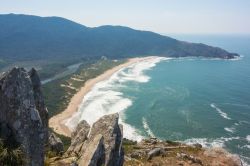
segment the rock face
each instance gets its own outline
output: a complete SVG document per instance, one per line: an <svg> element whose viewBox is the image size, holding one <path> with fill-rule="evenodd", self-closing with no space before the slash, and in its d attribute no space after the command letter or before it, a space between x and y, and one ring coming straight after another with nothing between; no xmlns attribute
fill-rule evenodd
<svg viewBox="0 0 250 166"><path fill-rule="evenodd" d="M91 130L89 126L86 121L80 122L76 129L72 134L72 141L71 145L66 153L67 157L71 156L75 156L80 157L79 164L81 166L97 166L101 165L108 166L119 166L123 165L124 158L124 154L122 146L122 141L123 137L121 128L123 127L118 124L119 114L112 114L110 115L106 115L101 118L93 124Z"/></svg>
<svg viewBox="0 0 250 166"><path fill-rule="evenodd" d="M93 124L89 137L90 140L93 140L96 135L100 134L104 137L105 157L105 165L110 166L118 166L122 165L123 161L124 151L123 153L122 143L122 139L123 137L121 129L118 123L119 115L117 112L116 114L106 115L102 117L96 122Z"/></svg>
<svg viewBox="0 0 250 166"><path fill-rule="evenodd" d="M45 139L49 138L48 137L48 111L46 106L45 105L44 98L42 94L41 87L41 82L39 77L35 69L33 67L29 72L29 73L33 88L34 97L36 109L38 110L45 132ZM46 139L45 141L47 141Z"/></svg>
<svg viewBox="0 0 250 166"><path fill-rule="evenodd" d="M81 155L81 150L85 142L88 138L88 134L90 130L90 125L84 120L82 120L78 125L74 131L72 132L71 137L71 144L66 153L69 156L77 156Z"/></svg>
<svg viewBox="0 0 250 166"><path fill-rule="evenodd" d="M97 134L94 139L90 142L85 150L86 151L82 157L79 162L79 166L95 166L104 165L105 161L105 155L104 140L103 136L101 134Z"/></svg>
<svg viewBox="0 0 250 166"><path fill-rule="evenodd" d="M53 132L49 132L49 136L48 143L49 149L57 154L59 154L63 152L64 150L64 146L60 138L56 136Z"/></svg>
<svg viewBox="0 0 250 166"><path fill-rule="evenodd" d="M12 70L0 76L0 122L1 128L0 137L6 139L10 140L12 139L19 143L27 159L27 165L36 166L40 166L44 165L44 146L47 141L48 131L48 113L46 108L44 104L43 96L41 92L41 87L39 78L36 71L33 69L28 73L22 68L13 68Z"/></svg>

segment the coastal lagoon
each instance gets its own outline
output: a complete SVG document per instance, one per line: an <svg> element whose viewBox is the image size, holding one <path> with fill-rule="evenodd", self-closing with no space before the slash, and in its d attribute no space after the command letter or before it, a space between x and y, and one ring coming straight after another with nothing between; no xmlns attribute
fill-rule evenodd
<svg viewBox="0 0 250 166"><path fill-rule="evenodd" d="M97 83L92 89L84 98L79 110L66 124L71 128L75 127L80 120L85 119L88 123L92 124L99 118L104 115L119 112L124 129L124 137L135 140L139 140L145 137L157 137L165 141L165 139L182 141L186 143L199 143L205 146L216 146L223 147L231 152L239 154L246 164L250 164L250 45L250 37L240 36L184 36L172 35L178 39L195 42L200 42L224 48L229 51L239 53L242 57L234 60L209 59L201 58L169 58L157 57L137 63L131 65L116 72L107 80Z"/></svg>

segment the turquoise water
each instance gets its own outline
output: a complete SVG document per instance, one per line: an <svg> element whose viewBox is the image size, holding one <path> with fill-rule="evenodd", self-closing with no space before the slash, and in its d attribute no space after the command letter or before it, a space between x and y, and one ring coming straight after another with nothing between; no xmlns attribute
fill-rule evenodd
<svg viewBox="0 0 250 166"><path fill-rule="evenodd" d="M250 40L245 37L242 39L234 36L228 37L223 36L214 38L214 44L212 37L204 37L203 42L214 45L220 46L228 50L236 52L245 55L243 59L235 61L223 60L210 60L190 58L186 59L175 59L158 63L153 69L145 72L145 74L152 78L145 84L133 83L134 88L123 92L129 96L133 96L133 105L126 110L126 122L143 131L143 135L149 136L152 134L163 139L180 140L188 142L197 142L208 145L217 146L223 146L232 152L242 155L244 159L249 161L250 153L250 71L250 46ZM200 36L191 38L189 35L189 40L198 41ZM146 122L150 131L149 133L142 121Z"/></svg>
<svg viewBox="0 0 250 166"><path fill-rule="evenodd" d="M124 125L124 136L131 139L139 140L144 137L157 137L163 139L176 140L183 141L187 143L200 143L205 146L218 146L223 147L234 153L239 154L244 161L250 163L250 49L249 45L250 41L250 37L238 36L172 36L178 39L196 42L200 42L221 47L230 51L244 55L244 57L238 60L227 60L192 58L168 59L157 57L130 66L119 71L113 75L108 80L98 83L85 97L79 109L80 111L66 124L70 127L74 127L82 118L92 124L103 115L118 112L120 113L121 119L120 123Z"/></svg>

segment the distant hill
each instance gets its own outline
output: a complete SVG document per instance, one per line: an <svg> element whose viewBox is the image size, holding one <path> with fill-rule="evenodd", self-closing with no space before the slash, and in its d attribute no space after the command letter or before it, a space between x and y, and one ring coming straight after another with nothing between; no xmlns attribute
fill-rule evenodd
<svg viewBox="0 0 250 166"><path fill-rule="evenodd" d="M232 53L230 53L220 48L208 46L204 44L197 44L180 41L175 39L152 32L135 30L127 27L117 26L102 26L94 28L90 28L66 19L58 17L42 17L26 15L7 14L5 15L0 15L0 61L14 61L48 59L55 59L91 57L97 57L106 56L112 58L117 58L152 55L178 57L194 56L213 57L224 58L228 59L239 55Z"/></svg>

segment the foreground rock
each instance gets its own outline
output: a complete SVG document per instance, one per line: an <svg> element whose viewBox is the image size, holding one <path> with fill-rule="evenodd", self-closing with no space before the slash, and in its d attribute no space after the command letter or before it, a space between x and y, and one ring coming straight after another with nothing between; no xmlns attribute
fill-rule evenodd
<svg viewBox="0 0 250 166"><path fill-rule="evenodd" d="M102 135L101 134L97 134L94 139L90 142L85 150L85 152L81 159L80 158L79 165L82 166L95 166L104 165L105 161L105 154L104 139Z"/></svg>
<svg viewBox="0 0 250 166"><path fill-rule="evenodd" d="M123 164L123 158L124 154L122 146L122 140L123 138L121 129L118 123L119 115L118 113L110 115L106 115L102 117L96 122L93 124L89 137L90 143L97 136L95 135L101 134L104 138L105 156L105 164L103 165L112 166L119 166ZM88 153L87 151L84 153Z"/></svg>
<svg viewBox="0 0 250 166"><path fill-rule="evenodd" d="M70 166L72 163L72 158L75 158L74 163L76 163L80 166L122 166L124 161L124 153L122 145L123 136L122 133L122 126L118 124L119 114L112 114L110 115L106 115L102 117L96 122L92 125L91 130L86 121L81 121L78 125L75 130L72 134L72 141L70 146L64 155L60 158L53 158L50 164L53 165L66 165Z"/></svg>
<svg viewBox="0 0 250 166"><path fill-rule="evenodd" d="M40 166L44 165L44 147L47 142L48 138L48 113L44 103L43 96L41 92L41 86L39 78L36 71L33 69L28 73L22 68L13 68L12 70L0 76L0 122L1 128L0 135L1 139L8 140L7 143L11 144L15 142L18 143L24 153L27 165L36 166Z"/></svg>
<svg viewBox="0 0 250 166"><path fill-rule="evenodd" d="M84 120L82 120L78 125L75 130L75 131L72 132L71 137L71 144L66 153L67 156L81 156L82 150L82 148L85 142L88 138L88 134L90 130L90 125Z"/></svg>

